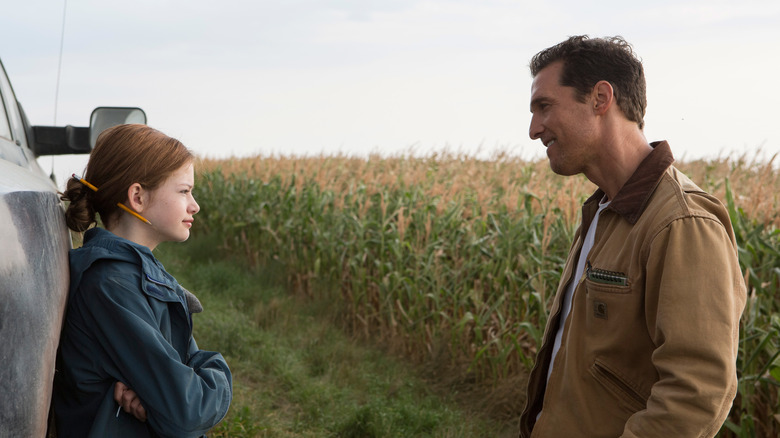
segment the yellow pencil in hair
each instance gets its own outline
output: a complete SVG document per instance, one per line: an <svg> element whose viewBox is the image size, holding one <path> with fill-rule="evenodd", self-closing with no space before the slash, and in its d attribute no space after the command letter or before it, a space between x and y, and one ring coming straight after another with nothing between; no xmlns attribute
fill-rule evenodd
<svg viewBox="0 0 780 438"><path fill-rule="evenodd" d="M98 191L98 188L84 179L79 176L75 175L77 174L72 174L72 177L76 179L86 186L92 190L96 192Z"/></svg>
<svg viewBox="0 0 780 438"><path fill-rule="evenodd" d="M151 222L136 212L132 210L123 204L121 203L117 203L117 206L134 216L140 220L152 226Z"/></svg>

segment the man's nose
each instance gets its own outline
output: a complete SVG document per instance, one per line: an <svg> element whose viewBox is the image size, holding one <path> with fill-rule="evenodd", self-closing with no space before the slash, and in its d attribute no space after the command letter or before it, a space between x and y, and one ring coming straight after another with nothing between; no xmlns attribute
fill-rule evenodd
<svg viewBox="0 0 780 438"><path fill-rule="evenodd" d="M542 133L544 130L543 126L535 116L532 117L529 129L529 137L533 140L540 138Z"/></svg>

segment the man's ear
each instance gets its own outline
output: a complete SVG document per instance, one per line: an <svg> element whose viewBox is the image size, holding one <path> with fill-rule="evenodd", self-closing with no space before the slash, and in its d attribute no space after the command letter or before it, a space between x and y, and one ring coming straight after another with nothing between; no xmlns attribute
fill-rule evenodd
<svg viewBox="0 0 780 438"><path fill-rule="evenodd" d="M142 212L144 208L148 203L148 191L143 188L139 183L133 183L128 189L127 193L128 203L128 207L137 212Z"/></svg>
<svg viewBox="0 0 780 438"><path fill-rule="evenodd" d="M598 115L603 115L612 105L615 99L613 87L608 81L602 80L595 85L592 92L593 106L594 112Z"/></svg>

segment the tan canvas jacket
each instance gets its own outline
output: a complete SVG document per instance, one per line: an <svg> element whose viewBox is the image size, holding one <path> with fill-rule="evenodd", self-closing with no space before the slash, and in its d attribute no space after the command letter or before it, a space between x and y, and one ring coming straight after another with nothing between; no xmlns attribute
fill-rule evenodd
<svg viewBox="0 0 780 438"><path fill-rule="evenodd" d="M521 419L521 437L567 438L572 437L710 437L716 434L728 414L737 389L736 363L739 320L746 301L746 292L738 261L735 239L727 211L717 199L704 192L670 164L674 160L667 142L659 142L601 215L596 228L595 243L587 259L586 271L574 290L571 313L565 324L561 349L556 357L548 384L546 377L556 328L559 324L562 295L571 279L582 244L582 233L592 220L603 193L600 189L583 205L582 224L575 237L551 311L536 364L530 376L527 403Z"/></svg>

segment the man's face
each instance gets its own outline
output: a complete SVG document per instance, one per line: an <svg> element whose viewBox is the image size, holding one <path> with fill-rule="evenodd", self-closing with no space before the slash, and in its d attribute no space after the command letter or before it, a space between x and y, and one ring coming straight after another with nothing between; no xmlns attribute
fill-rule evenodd
<svg viewBox="0 0 780 438"><path fill-rule="evenodd" d="M530 108L532 115L529 134L532 139L540 139L547 149L547 155L553 172L563 175L573 175L583 172L597 160L598 143L595 131L595 120L590 97L584 103L577 100L575 88L560 85L559 80L563 64L562 62L555 62L544 68L537 74L532 83Z"/></svg>

